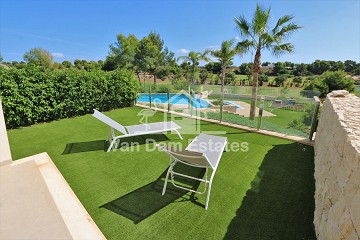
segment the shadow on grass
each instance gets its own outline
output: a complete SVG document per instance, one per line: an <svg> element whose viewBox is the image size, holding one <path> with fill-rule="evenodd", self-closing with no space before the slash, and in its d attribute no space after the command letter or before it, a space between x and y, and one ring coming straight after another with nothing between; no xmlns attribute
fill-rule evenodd
<svg viewBox="0 0 360 240"><path fill-rule="evenodd" d="M82 142L70 143L66 144L65 148L62 154L62 155L94 151L105 151L107 150L109 146L109 142L105 140L97 140L95 141ZM166 135L162 134L148 134L150 135L145 135L133 137L130 137L121 139L118 149L123 148L139 145L147 144L153 142L157 142L169 140L169 139Z"/></svg>
<svg viewBox="0 0 360 240"><path fill-rule="evenodd" d="M66 144L66 146L62 154L62 155L69 154L85 152L94 151L98 151L100 150L105 151L106 149L107 144L105 140L98 140L94 141L84 142L70 143Z"/></svg>
<svg viewBox="0 0 360 240"><path fill-rule="evenodd" d="M166 169L157 180L135 190L99 207L104 208L127 218L137 224L175 201L180 202L190 201L197 205L204 207L204 205L198 202L194 192L187 196L188 191L173 187L170 178L167 185L166 193L163 196L161 195L167 171ZM184 165L176 165L174 170L181 173L185 173L199 178L203 177L205 171L202 169L195 168ZM195 190L199 187L199 181L184 179L177 179L182 184Z"/></svg>
<svg viewBox="0 0 360 240"><path fill-rule="evenodd" d="M315 190L313 148L296 143L284 145L276 145L267 153L257 174L251 183L251 187L247 192L235 216L228 227L225 239L316 239L313 225L314 209L314 192Z"/></svg>

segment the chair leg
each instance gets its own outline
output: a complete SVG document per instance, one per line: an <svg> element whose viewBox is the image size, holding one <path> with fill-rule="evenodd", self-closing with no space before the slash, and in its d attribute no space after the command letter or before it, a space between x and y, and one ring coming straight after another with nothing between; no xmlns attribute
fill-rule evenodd
<svg viewBox="0 0 360 240"><path fill-rule="evenodd" d="M215 173L215 171L213 171L211 176L210 179L208 188L208 192L206 200L205 210L209 209L208 208L209 201L210 197L211 187L212 187L212 183Z"/></svg>
<svg viewBox="0 0 360 240"><path fill-rule="evenodd" d="M176 160L174 160L173 163L171 163L167 172L165 182L163 188L162 195L164 195L166 191L167 184L170 172L172 171L172 169L176 162Z"/></svg>
<svg viewBox="0 0 360 240"><path fill-rule="evenodd" d="M108 153L112 148L114 144L114 138L116 137L114 133L114 129L112 128L111 127L110 133L109 133L106 141L109 141L109 143L111 139L111 142L109 148L107 150Z"/></svg>
<svg viewBox="0 0 360 240"><path fill-rule="evenodd" d="M181 140L183 140L183 138L179 132L178 131L179 130L173 130L175 131L176 131L176 132Z"/></svg>
<svg viewBox="0 0 360 240"><path fill-rule="evenodd" d="M118 149L120 143L120 139L117 139L114 144L116 150L117 149Z"/></svg>
<svg viewBox="0 0 360 240"><path fill-rule="evenodd" d="M108 153L112 148L114 144L116 141L117 140L112 140L108 149L107 150Z"/></svg>

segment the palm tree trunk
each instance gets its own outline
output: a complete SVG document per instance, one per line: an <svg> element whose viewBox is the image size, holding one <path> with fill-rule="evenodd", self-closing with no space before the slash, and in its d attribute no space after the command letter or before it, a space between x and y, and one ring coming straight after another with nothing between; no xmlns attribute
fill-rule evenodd
<svg viewBox="0 0 360 240"><path fill-rule="evenodd" d="M193 74L191 81L191 95L195 94L194 93L194 87L195 77Z"/></svg>
<svg viewBox="0 0 360 240"><path fill-rule="evenodd" d="M154 73L153 77L154 81L154 88L156 88L156 75Z"/></svg>
<svg viewBox="0 0 360 240"><path fill-rule="evenodd" d="M252 91L252 95L250 111L250 120L254 120L255 119L256 107L257 98L258 86L258 78L260 62L261 53L259 47L256 52L254 61L253 70L253 76Z"/></svg>

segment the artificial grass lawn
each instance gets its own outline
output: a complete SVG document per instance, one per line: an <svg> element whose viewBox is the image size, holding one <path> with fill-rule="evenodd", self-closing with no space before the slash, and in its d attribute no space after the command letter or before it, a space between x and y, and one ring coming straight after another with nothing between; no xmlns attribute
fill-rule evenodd
<svg viewBox="0 0 360 240"><path fill-rule="evenodd" d="M214 179L208 211L204 209L205 195L193 194L175 189L168 185L167 193L162 198L161 191L165 173L169 164L169 159L166 154L158 151L150 152L145 151L146 144L141 144L139 152L130 152L128 148L108 153L104 152L104 142L109 130L107 126L90 115L56 121L15 130L8 131L13 158L17 159L47 151L82 203L106 237L110 239L235 239L315 239L313 225L314 197L314 179L313 148L296 143L254 133L242 131L205 122L201 124L201 131L225 131L229 142L248 142L249 152L224 152ZM112 111L105 114L125 125L137 124L140 118L137 114L141 109L134 107ZM194 135L183 134L184 140L180 141L176 134L149 136L158 140L180 142L185 146ZM159 112L149 119L149 122L162 121L164 116ZM144 142L145 137L137 137L131 141ZM192 172L198 175L202 172Z"/></svg>

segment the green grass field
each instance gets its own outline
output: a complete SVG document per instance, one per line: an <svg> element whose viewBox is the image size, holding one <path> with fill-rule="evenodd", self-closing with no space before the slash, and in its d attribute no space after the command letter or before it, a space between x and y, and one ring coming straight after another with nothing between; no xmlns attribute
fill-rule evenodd
<svg viewBox="0 0 360 240"><path fill-rule="evenodd" d="M316 239L313 226L314 198L314 158L313 148L301 144L204 122L201 123L201 129L209 131L225 131L230 144L247 142L249 150L245 152L225 151L214 179L208 211L204 209L205 195L194 194L169 187L165 196L160 195L169 161L167 154L158 151L146 152L146 147L154 147L154 144L145 144L145 137L131 138L127 142L136 141L140 143L139 151L131 152L129 148L123 148L113 152L105 153L105 139L109 130L107 126L90 115L61 120L8 131L9 139L13 158L17 159L47 151L60 171L101 230L108 239L285 239ZM125 125L137 124L140 118L136 115L142 109L134 107L112 111L105 114ZM196 134L185 135L182 141L174 134L147 136L160 141L182 142L185 146ZM163 115L158 113L148 121L163 121ZM194 170L193 174L201 176L204 172Z"/></svg>
<svg viewBox="0 0 360 240"><path fill-rule="evenodd" d="M225 91L226 93L237 94L242 94L251 95L252 91L252 87L250 86L225 86ZM258 94L259 95L275 96L276 97L282 95L281 91L284 87L259 87ZM200 85L196 85L195 90L200 92L201 88L208 91L213 91L213 93L215 93L219 94L220 92L221 86L219 85L204 85L201 87ZM288 88L286 93L285 96L291 98L303 98L300 94L300 93L302 89L298 88Z"/></svg>
<svg viewBox="0 0 360 240"><path fill-rule="evenodd" d="M148 76L146 79L145 83L141 79L141 92L148 92L151 87L153 92L166 92L166 89L170 89L170 91L175 92L181 89L178 89L172 85L170 80L162 80L158 79L156 83L157 87L157 91L153 89L154 83L152 77ZM252 86L241 86L225 85L225 91L229 93L238 94L251 94ZM264 87L259 86L259 90L258 94L260 95L275 96L279 96L283 87L276 87L262 86ZM200 89L211 91L215 93L220 93L220 85L209 84L210 81L206 81L206 84L201 85L197 84L195 86L195 91L198 92L202 90ZM290 98L301 98L304 97L300 95L302 88L288 88L286 96ZM247 75L236 75L238 82L243 79L247 79ZM188 87L190 84L190 82L183 82L185 83L180 85L188 85L181 90L188 91ZM269 82L273 81L275 77L269 75ZM292 81L290 77L288 81Z"/></svg>
<svg viewBox="0 0 360 240"><path fill-rule="evenodd" d="M225 88L226 93L251 95L252 91L252 86L234 86L228 85L223 88ZM269 87L259 87L258 94L259 95L273 96L277 97L281 95L283 87ZM201 90L206 91L213 91L213 93L219 94L221 86L219 85L195 85L195 91L200 92ZM170 89L171 92L176 92L181 89L175 89L171 83L165 82L161 84L157 84L157 93L158 92L167 92L167 89ZM285 96L289 98L303 98L300 93L302 89L298 88L288 88ZM151 87L153 89L153 83L146 83L144 88L142 84L141 89L141 93L145 88L147 93ZM182 88L182 90L188 91L188 85ZM187 84L183 84L179 86L184 86ZM152 90L152 92L156 92L156 91Z"/></svg>

